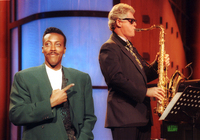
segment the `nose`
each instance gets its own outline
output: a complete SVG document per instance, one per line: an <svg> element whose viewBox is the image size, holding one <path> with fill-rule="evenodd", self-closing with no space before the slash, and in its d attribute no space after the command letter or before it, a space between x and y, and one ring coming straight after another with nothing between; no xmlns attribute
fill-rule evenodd
<svg viewBox="0 0 200 140"><path fill-rule="evenodd" d="M136 28L137 24L135 21L133 24Z"/></svg>
<svg viewBox="0 0 200 140"><path fill-rule="evenodd" d="M54 44L52 44L51 47L51 51L55 50L56 48Z"/></svg>

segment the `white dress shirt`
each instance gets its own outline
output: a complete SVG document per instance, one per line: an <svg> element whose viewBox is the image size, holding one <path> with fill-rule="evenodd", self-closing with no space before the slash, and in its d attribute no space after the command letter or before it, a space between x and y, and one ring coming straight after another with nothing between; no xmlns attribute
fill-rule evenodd
<svg viewBox="0 0 200 140"><path fill-rule="evenodd" d="M62 85L62 69L61 71L62 68L56 71L50 68L46 65L45 64L47 73L50 83L51 83L51 86L53 90L57 89L61 89Z"/></svg>

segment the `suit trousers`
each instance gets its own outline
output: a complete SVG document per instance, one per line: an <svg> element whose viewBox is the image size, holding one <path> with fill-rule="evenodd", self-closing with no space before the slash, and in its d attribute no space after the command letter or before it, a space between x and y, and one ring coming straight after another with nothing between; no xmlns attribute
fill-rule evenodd
<svg viewBox="0 0 200 140"><path fill-rule="evenodd" d="M113 140L150 140L151 136L151 126L149 122L146 126L136 127L119 127L111 128Z"/></svg>

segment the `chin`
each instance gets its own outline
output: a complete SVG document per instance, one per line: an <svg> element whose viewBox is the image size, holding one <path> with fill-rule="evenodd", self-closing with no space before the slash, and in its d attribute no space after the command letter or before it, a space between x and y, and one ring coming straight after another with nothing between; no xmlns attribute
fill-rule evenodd
<svg viewBox="0 0 200 140"><path fill-rule="evenodd" d="M58 65L54 65L50 64L51 67L54 68Z"/></svg>
<svg viewBox="0 0 200 140"><path fill-rule="evenodd" d="M135 36L135 32L134 35L133 33L131 37L134 37Z"/></svg>
<svg viewBox="0 0 200 140"><path fill-rule="evenodd" d="M49 67L56 68L54 67L58 66L58 63L48 63Z"/></svg>

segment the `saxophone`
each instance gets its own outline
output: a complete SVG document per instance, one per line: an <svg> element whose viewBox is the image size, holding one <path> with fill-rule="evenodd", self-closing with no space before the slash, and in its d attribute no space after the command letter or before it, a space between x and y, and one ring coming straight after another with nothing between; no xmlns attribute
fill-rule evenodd
<svg viewBox="0 0 200 140"><path fill-rule="evenodd" d="M177 70L173 75L171 78L169 84L168 82L169 80L167 76L167 68L168 67L164 66L164 57L166 52L165 51L165 41L164 37L165 33L164 27L161 25L153 25L149 28L137 28L134 30L138 32L142 31L146 31L151 30L157 28L159 28L160 29L159 44L160 47L158 61L158 74L159 74L157 86L161 88L165 91L165 96L163 100L157 100L157 106L154 111L156 113L160 116L161 116L164 111L171 100L174 96L178 89L177 87L179 84L181 80L185 79L184 75L180 73L181 72Z"/></svg>

